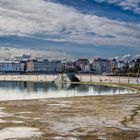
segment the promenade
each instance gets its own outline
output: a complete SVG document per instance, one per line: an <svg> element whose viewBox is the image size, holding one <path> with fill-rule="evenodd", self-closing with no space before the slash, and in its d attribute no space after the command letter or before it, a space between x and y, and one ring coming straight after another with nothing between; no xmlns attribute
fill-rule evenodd
<svg viewBox="0 0 140 140"><path fill-rule="evenodd" d="M76 77L82 82L96 82L100 83L98 82L105 83L121 83L136 84L140 84L140 77L131 77L115 76L106 76L100 75L84 74L77 74ZM50 75L46 74L7 74L3 75L0 75L0 81L31 81L36 82L41 81L52 82L57 78L58 74L48 74Z"/></svg>

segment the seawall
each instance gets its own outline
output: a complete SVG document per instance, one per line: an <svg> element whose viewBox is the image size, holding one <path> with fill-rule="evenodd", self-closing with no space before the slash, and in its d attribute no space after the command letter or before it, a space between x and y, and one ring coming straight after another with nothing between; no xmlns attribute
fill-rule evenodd
<svg viewBox="0 0 140 140"><path fill-rule="evenodd" d="M112 83L123 83L136 84L140 84L140 77L131 77L115 76L105 76L99 75L83 74L79 74L75 76L82 82L95 82ZM33 82L41 81L52 82L56 79L57 75L58 74L53 75L55 74L48 74L50 75L42 74L33 74L35 75L29 74L31 75L23 74L7 74L3 75L0 75L0 81L35 81Z"/></svg>

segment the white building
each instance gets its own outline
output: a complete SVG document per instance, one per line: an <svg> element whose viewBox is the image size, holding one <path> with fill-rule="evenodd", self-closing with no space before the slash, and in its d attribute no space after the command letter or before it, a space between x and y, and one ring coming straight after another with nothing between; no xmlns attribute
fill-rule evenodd
<svg viewBox="0 0 140 140"><path fill-rule="evenodd" d="M118 64L118 66L116 67L121 68L125 68L127 65L127 63L123 61L119 61Z"/></svg>
<svg viewBox="0 0 140 140"><path fill-rule="evenodd" d="M137 61L133 60L129 62L129 68L134 68L136 62Z"/></svg>
<svg viewBox="0 0 140 140"><path fill-rule="evenodd" d="M95 70L96 73L98 74L107 73L111 73L112 72L112 68L111 64L109 60L105 59L97 58L99 59L95 59L92 64L92 69Z"/></svg>
<svg viewBox="0 0 140 140"><path fill-rule="evenodd" d="M2 61L4 62L0 62L0 72L24 72L25 64L23 63L11 61Z"/></svg>
<svg viewBox="0 0 140 140"><path fill-rule="evenodd" d="M49 68L49 61L47 60L29 60L27 63L27 70L25 71L30 72L48 72Z"/></svg>
<svg viewBox="0 0 140 140"><path fill-rule="evenodd" d="M53 60L49 62L49 66L48 70L50 73L61 72L62 72L63 67L63 63L62 65L61 61L55 60Z"/></svg>
<svg viewBox="0 0 140 140"><path fill-rule="evenodd" d="M75 62L76 68L78 71L85 72L90 72L91 70L90 64L88 59L80 59Z"/></svg>
<svg viewBox="0 0 140 140"><path fill-rule="evenodd" d="M63 70L63 65L60 60L57 64L56 72L62 72Z"/></svg>
<svg viewBox="0 0 140 140"><path fill-rule="evenodd" d="M71 70L75 71L75 66L73 62L71 61L69 61L65 63L65 70L68 71L66 70L71 71L73 71Z"/></svg>

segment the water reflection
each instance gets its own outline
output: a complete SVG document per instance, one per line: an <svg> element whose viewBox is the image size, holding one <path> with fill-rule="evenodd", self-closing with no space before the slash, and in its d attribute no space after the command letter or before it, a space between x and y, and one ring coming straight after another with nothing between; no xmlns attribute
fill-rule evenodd
<svg viewBox="0 0 140 140"><path fill-rule="evenodd" d="M49 98L64 97L79 96L98 95L102 95L117 94L134 93L133 91L127 89L115 87L111 87L95 85L91 85L69 84L60 84L41 82L19 82L5 81L1 81L0 84L0 100L15 100L26 99L30 99Z"/></svg>

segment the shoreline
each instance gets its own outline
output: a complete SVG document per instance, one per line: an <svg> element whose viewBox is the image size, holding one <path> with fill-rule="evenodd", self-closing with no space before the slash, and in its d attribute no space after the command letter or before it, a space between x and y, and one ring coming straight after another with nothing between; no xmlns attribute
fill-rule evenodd
<svg viewBox="0 0 140 140"><path fill-rule="evenodd" d="M132 97L140 97L140 92L136 92L138 93L128 94L130 93L118 94L103 95L97 95L91 96L93 95L81 96L76 96L62 97L47 98L40 98L36 99L38 98L32 99L22 99L8 100L0 100L0 103L2 103L15 102L13 101L18 102L30 102L34 101L47 100L45 101L49 100L53 100L51 101L56 100L69 100L67 99L73 100L81 98L91 98L89 97L94 98L94 97L97 98L101 97L103 98L107 98L111 97L109 98L120 97L129 97L127 96Z"/></svg>

